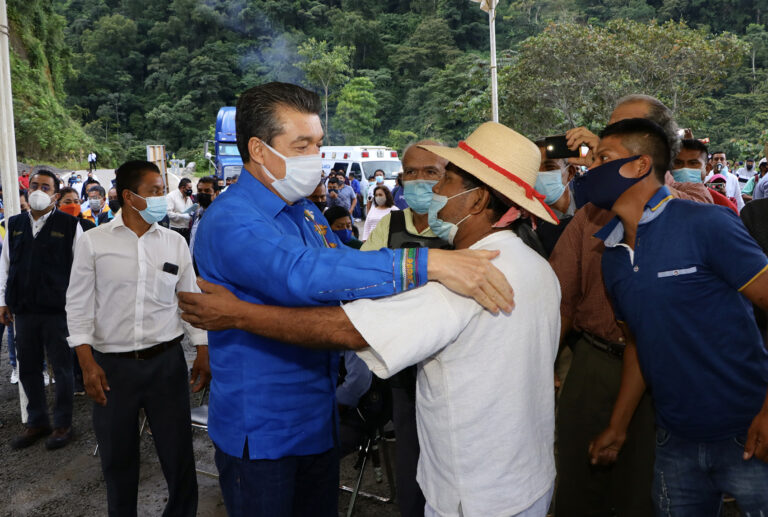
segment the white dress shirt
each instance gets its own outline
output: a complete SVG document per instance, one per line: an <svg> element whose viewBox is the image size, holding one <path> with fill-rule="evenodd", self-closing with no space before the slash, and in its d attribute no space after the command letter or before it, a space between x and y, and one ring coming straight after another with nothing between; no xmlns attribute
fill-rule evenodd
<svg viewBox="0 0 768 517"><path fill-rule="evenodd" d="M192 199L189 197L185 198L181 191L177 189L166 196L168 207L168 214L171 228L188 228L191 219L191 215L183 212L193 205Z"/></svg>
<svg viewBox="0 0 768 517"><path fill-rule="evenodd" d="M194 345L207 345L207 332L192 327L180 318L176 293L180 291L199 291L192 266L190 252L182 236L155 223L141 238L125 225L120 211L109 224L102 225L84 234L77 246L68 289L66 307L70 348L89 343L95 350L105 353L128 352L144 349L174 339L185 331ZM166 263L178 266L178 272L174 274L163 270Z"/></svg>
<svg viewBox="0 0 768 517"><path fill-rule="evenodd" d="M6 234L3 240L2 251L0 254L0 305L6 306L5 297L6 292L10 261L9 254L9 242L8 244L9 232L6 226ZM33 237L36 238L50 216L56 208L53 209L36 220L32 216L31 212L28 212L32 228ZM76 244L79 238L83 233L82 226L78 223L76 227L76 231L73 243L73 253L76 248Z"/></svg>
<svg viewBox="0 0 768 517"><path fill-rule="evenodd" d="M510 314L492 315L471 299L458 295L436 282L388 298L352 301L342 308L370 347L357 352L374 374L385 379L412 364L418 364L416 414L420 450L417 479L429 505L444 517L484 517L516 515L529 507L548 492L554 484L554 393L552 367L558 346L560 326L560 290L558 281L550 265L510 230L489 235L473 245L471 249L501 250L494 262L515 290L515 307Z"/></svg>

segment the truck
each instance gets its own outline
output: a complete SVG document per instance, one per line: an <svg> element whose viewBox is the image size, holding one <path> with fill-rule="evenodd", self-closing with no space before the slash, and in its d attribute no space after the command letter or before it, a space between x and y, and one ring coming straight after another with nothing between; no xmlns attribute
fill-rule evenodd
<svg viewBox="0 0 768 517"><path fill-rule="evenodd" d="M215 140L210 140L205 142L205 156L209 161L215 170L214 174L217 178L224 179L237 175L239 175L243 166L243 162L238 150L236 140L236 128L235 121L236 107L230 106L226 106L219 109L216 122L215 133ZM210 151L212 146L213 152Z"/></svg>

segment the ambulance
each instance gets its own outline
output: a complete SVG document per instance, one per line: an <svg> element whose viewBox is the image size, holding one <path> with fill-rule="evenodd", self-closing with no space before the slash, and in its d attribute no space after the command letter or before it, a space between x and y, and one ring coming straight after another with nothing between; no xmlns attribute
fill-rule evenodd
<svg viewBox="0 0 768 517"><path fill-rule="evenodd" d="M370 183L376 170L382 169L385 174L385 185L392 191L396 184L396 176L402 172L402 165L396 150L383 146L324 146L320 148L322 160L323 173L326 178L331 169L336 170L342 169L347 176L359 179L363 177Z"/></svg>

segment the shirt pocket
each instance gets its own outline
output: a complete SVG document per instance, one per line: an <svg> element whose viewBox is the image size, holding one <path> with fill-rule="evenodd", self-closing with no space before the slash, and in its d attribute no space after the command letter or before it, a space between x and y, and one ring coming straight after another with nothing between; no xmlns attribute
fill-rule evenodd
<svg viewBox="0 0 768 517"><path fill-rule="evenodd" d="M697 266L682 268L663 271L657 272L657 278L671 278L694 274L698 271Z"/></svg>
<svg viewBox="0 0 768 517"><path fill-rule="evenodd" d="M178 276L164 271L158 271L155 276L154 289L154 297L160 304L167 305L173 305L176 301L176 295L175 293Z"/></svg>

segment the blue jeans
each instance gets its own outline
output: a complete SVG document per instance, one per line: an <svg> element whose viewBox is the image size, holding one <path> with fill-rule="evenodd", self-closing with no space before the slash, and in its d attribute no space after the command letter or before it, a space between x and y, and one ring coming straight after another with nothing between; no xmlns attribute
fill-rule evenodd
<svg viewBox="0 0 768 517"><path fill-rule="evenodd" d="M7 341L8 345L9 361L12 368L17 367L16 354L14 335L14 328L12 324L7 327L8 333L8 337ZM6 328L0 324L0 339L1 341L3 330Z"/></svg>
<svg viewBox="0 0 768 517"><path fill-rule="evenodd" d="M247 444L242 458L230 456L216 447L215 462L220 476L219 480L228 517L301 517L310 515L314 517L338 517L339 457L338 449L334 448L320 454L286 457L274 460L248 460Z"/></svg>
<svg viewBox="0 0 768 517"><path fill-rule="evenodd" d="M718 517L723 493L731 494L736 500L745 517L759 517L768 516L768 464L755 458L748 461L743 460L744 445L746 436L739 436L715 442L699 443L674 436L667 430L658 427L656 434L656 456L654 469L653 498L657 515L675 517Z"/></svg>

